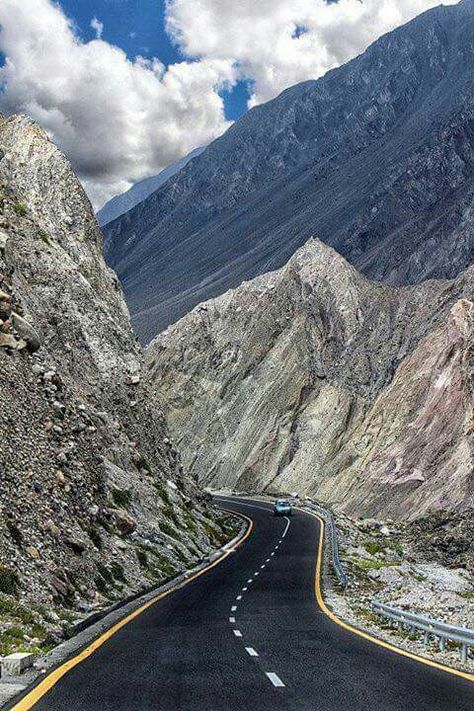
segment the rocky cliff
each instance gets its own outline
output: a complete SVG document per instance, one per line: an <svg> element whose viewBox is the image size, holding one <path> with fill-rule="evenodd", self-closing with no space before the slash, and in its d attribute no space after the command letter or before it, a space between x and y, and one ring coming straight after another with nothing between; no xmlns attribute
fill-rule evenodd
<svg viewBox="0 0 474 711"><path fill-rule="evenodd" d="M437 7L375 42L364 54L320 79L293 86L269 103L253 108L194 160L133 210L106 226L109 262L121 278L139 336L146 341L197 304L257 275L280 267L313 234L332 246L368 277L396 284L415 283L427 278L452 278L472 263L474 232L472 214L474 195L474 99L472 69L474 58L474 0L465 0L456 6Z"/></svg>
<svg viewBox="0 0 474 711"><path fill-rule="evenodd" d="M204 484L245 490L296 491L334 504L351 514L402 517L415 516L433 508L455 509L473 505L473 396L472 385L474 268L469 269L454 281L428 281L416 286L394 287L367 280L333 250L316 240L309 240L281 270L266 274L199 306L157 337L147 349L149 379L163 402L166 416L189 470Z"/></svg>
<svg viewBox="0 0 474 711"><path fill-rule="evenodd" d="M170 440L158 405L142 382L142 354L131 329L129 316L116 275L103 262L101 233L86 196L66 160L38 126L25 117L0 118L0 465L1 487L0 512L0 644L2 652L22 644L20 623L29 630L26 639L57 637L63 624L80 611L87 612L161 581L201 557L222 538L223 531L203 502L198 502L194 483L183 475L178 453Z"/></svg>

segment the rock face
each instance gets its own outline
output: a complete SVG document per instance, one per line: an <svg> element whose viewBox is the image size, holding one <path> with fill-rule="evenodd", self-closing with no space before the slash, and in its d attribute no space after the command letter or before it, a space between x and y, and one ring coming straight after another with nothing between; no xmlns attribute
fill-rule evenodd
<svg viewBox="0 0 474 711"><path fill-rule="evenodd" d="M474 60L474 0L464 0L458 6L438 7L375 42L364 54L316 81L309 81L292 87L267 104L252 109L200 155L141 204L105 228L109 261L122 281L138 335L146 341L198 303L238 285L241 281L280 267L313 234L334 247L367 276L394 284L415 283L427 278L452 278L472 263L474 238L472 207L474 196L474 94L472 90L472 67Z"/></svg>
<svg viewBox="0 0 474 711"><path fill-rule="evenodd" d="M163 170L158 174L137 182L128 190L123 194L115 196L104 205L97 213L97 217L99 224L104 225L116 219L133 208L144 200L174 175L187 165L189 161L201 154L205 147L198 147L182 158ZM108 250L108 244L105 242L104 247L106 255Z"/></svg>
<svg viewBox="0 0 474 711"><path fill-rule="evenodd" d="M24 117L0 118L0 464L1 488L0 515L0 595L11 594L27 599L30 611L34 603L85 611L159 582L186 564L201 558L223 533L204 504L197 501L195 483L183 476L178 453L168 436L159 407L142 381L142 354L131 329L129 316L116 275L103 262L100 231L86 196L66 160L37 125ZM2 597L2 612L8 609Z"/></svg>
<svg viewBox="0 0 474 711"><path fill-rule="evenodd" d="M185 464L204 484L245 490L294 491L316 497L358 515L414 516L433 508L453 509L473 504L472 372L474 269L470 268L454 281L428 281L416 286L396 287L368 281L332 249L312 239L281 270L261 276L216 299L203 303L161 334L147 348L149 379L162 400L167 420L183 455Z"/></svg>

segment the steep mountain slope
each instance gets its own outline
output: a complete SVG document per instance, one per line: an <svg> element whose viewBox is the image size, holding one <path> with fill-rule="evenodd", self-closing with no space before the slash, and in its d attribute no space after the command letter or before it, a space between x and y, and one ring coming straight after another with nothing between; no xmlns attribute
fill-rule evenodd
<svg viewBox="0 0 474 711"><path fill-rule="evenodd" d="M204 147L198 147L182 158L169 166L156 175L142 180L136 183L128 190L124 193L114 197L105 204L97 213L97 217L99 224L103 226L127 212L147 198L147 197L188 164L190 160L199 155L203 152ZM107 255L107 244L104 244L105 252Z"/></svg>
<svg viewBox="0 0 474 711"><path fill-rule="evenodd" d="M149 379L162 400L169 426L180 446L186 466L205 484L251 490L281 490L312 494L356 514L399 517L416 515L433 507L455 508L473 503L472 383L474 267L453 281L429 281L416 286L396 287L368 281L331 248L310 239L281 270L266 274L199 306L157 337L147 349Z"/></svg>
<svg viewBox="0 0 474 711"><path fill-rule="evenodd" d="M187 563L200 558L221 535L221 529L205 516L212 515L197 501L195 483L183 476L178 454L170 440L158 405L141 381L142 356L130 326L129 316L116 276L103 262L100 231L85 194L66 160L37 125L24 117L0 118L0 470L2 478L0 530L0 651L4 654L22 620L37 626L33 638L46 635L45 618L31 612L44 603L55 635L60 619L52 610L86 611L156 583ZM25 614L14 597L29 603Z"/></svg>
<svg viewBox="0 0 474 711"><path fill-rule="evenodd" d="M121 278L139 337L145 341L203 300L223 292L246 279L283 265L299 246L314 234L334 247L367 276L397 284L417 282L428 277L453 277L472 262L474 238L472 211L474 195L474 0L465 0L456 6L438 7L375 42L363 55L317 80L293 86L268 104L254 108L187 166L139 206L106 227L109 262Z"/></svg>

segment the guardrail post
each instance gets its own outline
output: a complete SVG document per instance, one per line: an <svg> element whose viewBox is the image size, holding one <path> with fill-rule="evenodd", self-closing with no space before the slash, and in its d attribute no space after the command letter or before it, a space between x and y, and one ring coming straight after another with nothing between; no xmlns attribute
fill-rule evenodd
<svg viewBox="0 0 474 711"><path fill-rule="evenodd" d="M467 662L468 650L468 645L464 643L461 646L460 654L460 658L462 663L466 663Z"/></svg>
<svg viewBox="0 0 474 711"><path fill-rule="evenodd" d="M445 651L446 647L446 640L444 637L440 637L439 640L439 645L440 651Z"/></svg>
<svg viewBox="0 0 474 711"><path fill-rule="evenodd" d="M428 631L425 631L424 634L424 644L427 645L428 645L430 636Z"/></svg>

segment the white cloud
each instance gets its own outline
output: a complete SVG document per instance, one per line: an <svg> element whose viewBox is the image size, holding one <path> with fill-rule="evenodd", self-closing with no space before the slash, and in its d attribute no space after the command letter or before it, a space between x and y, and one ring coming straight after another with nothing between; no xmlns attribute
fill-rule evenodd
<svg viewBox="0 0 474 711"><path fill-rule="evenodd" d="M104 24L95 17L93 17L90 23L90 26L95 30L97 39L101 39L103 33L104 25Z"/></svg>
<svg viewBox="0 0 474 711"><path fill-rule="evenodd" d="M239 63L241 77L252 80L255 91L252 104L268 100L285 88L300 81L321 76L330 69L341 64L365 50L369 44L382 34L409 20L424 11L439 4L439 0L342 0L329 4L320 0L211 0L167 0L167 26L170 33L188 56ZM454 4L458 0L447 0L446 4Z"/></svg>
<svg viewBox="0 0 474 711"><path fill-rule="evenodd" d="M96 206L112 195L125 189L134 181L155 173L193 148L207 142L222 132L227 126L218 89L235 78L232 63L225 60L215 59L175 63L167 70L159 61L140 58L130 62L122 50L99 39L84 43L76 36L73 25L57 5L47 0L0 0L0 50L8 57L5 66L0 68L0 85L4 86L0 99L0 109L7 113L24 112L38 120L72 161Z"/></svg>
<svg viewBox="0 0 474 711"><path fill-rule="evenodd" d="M155 173L196 146L209 141L227 128L219 90L241 78L250 80L254 88L251 104L265 101L296 82L317 77L361 52L378 36L437 4L439 0L345 0L330 4L317 0L167 0L167 29L189 60L177 63L166 69L158 59L149 60L139 57L131 62L122 50L102 40L103 25L95 16L91 23L97 38L87 43L80 41L72 24L53 0L0 0L0 50L7 56L7 64L0 71L0 109L8 113L25 112L40 122L71 159L96 206L137 180ZM457 0L445 0L447 5Z"/></svg>

